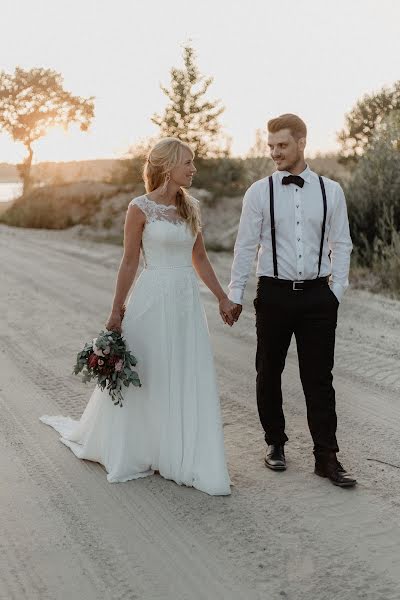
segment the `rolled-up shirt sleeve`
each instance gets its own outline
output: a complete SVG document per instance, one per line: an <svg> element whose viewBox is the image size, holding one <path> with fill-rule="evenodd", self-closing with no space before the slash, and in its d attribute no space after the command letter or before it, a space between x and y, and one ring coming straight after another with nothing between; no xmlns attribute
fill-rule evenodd
<svg viewBox="0 0 400 600"><path fill-rule="evenodd" d="M345 196L341 187L338 183L335 191L336 199L336 206L332 217L330 230L328 236L328 243L331 253L331 278L330 283L331 289L340 302L349 284L348 278L350 265L350 257L353 247L349 229L349 224Z"/></svg>
<svg viewBox="0 0 400 600"><path fill-rule="evenodd" d="M263 215L259 199L260 196L257 185L253 184L246 192L244 198L238 232L234 248L234 257L231 272L231 280L228 287L229 291L228 296L230 300L238 304L243 304L244 291L250 274L254 259L260 242L263 218Z"/></svg>

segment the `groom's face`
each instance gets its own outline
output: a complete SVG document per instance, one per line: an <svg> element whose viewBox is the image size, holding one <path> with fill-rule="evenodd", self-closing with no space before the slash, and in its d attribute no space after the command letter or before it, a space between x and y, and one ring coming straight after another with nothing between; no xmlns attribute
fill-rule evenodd
<svg viewBox="0 0 400 600"><path fill-rule="evenodd" d="M290 171L304 156L305 138L301 138L297 141L292 135L290 129L283 129L274 133L268 133L268 145L270 149L271 157L275 163L277 170L284 171Z"/></svg>

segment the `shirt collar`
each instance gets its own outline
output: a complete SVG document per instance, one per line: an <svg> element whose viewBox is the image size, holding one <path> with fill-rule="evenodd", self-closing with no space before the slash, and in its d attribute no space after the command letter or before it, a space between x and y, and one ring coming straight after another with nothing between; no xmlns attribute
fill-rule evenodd
<svg viewBox="0 0 400 600"><path fill-rule="evenodd" d="M303 178L305 182L310 183L311 179L311 170L308 164L307 164L305 169L298 175ZM291 173L287 171L277 171L280 183L281 182L282 182L283 177L291 175Z"/></svg>

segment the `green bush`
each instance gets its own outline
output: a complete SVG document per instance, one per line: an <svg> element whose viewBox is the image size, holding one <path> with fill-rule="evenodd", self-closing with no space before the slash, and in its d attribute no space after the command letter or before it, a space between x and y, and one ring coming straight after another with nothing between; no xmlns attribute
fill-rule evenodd
<svg viewBox="0 0 400 600"><path fill-rule="evenodd" d="M371 268L376 274L384 289L389 289L398 294L400 290L399 272L400 268L399 236L400 226L400 154L399 150L400 130L400 117L394 114L377 129L370 148L359 161L357 167L345 188L347 200L350 226L354 247L353 263L359 266Z"/></svg>
<svg viewBox="0 0 400 600"><path fill-rule="evenodd" d="M220 157L222 158L196 159L195 164L197 171L194 180L194 185L198 188L204 189L210 192L214 198L222 196L233 196L242 193L246 186L246 171L243 159L237 158Z"/></svg>

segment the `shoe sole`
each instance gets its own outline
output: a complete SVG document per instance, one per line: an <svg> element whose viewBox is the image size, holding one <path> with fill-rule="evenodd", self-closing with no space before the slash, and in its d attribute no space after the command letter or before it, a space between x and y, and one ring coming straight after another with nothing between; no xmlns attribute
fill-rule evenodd
<svg viewBox="0 0 400 600"><path fill-rule="evenodd" d="M320 477L324 478L328 478L331 482L334 485L338 487L344 487L342 488L349 487L353 487L357 485L357 482L344 482L342 483L336 482L330 479L329 478L327 475L319 473L315 471L314 472L315 474Z"/></svg>
<svg viewBox="0 0 400 600"><path fill-rule="evenodd" d="M339 487L352 487L356 486L357 482L345 482L341 483L330 480L333 484Z"/></svg>
<svg viewBox="0 0 400 600"><path fill-rule="evenodd" d="M285 466L273 466L269 464L265 461L265 466L272 470L277 471L285 471L287 467Z"/></svg>

